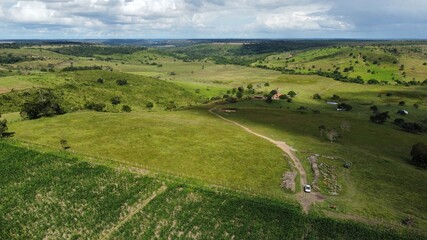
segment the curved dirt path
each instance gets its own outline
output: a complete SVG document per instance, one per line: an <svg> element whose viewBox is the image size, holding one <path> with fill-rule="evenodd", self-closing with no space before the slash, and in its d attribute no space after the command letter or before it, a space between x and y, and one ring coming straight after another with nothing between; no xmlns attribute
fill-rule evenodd
<svg viewBox="0 0 427 240"><path fill-rule="evenodd" d="M300 178L300 184L304 185L308 183L307 176L306 172L302 165L300 161L295 154L295 149L289 146L286 142L274 140L264 135L257 133L245 126L234 121L228 119L214 112L216 109L214 108L209 110L210 113L226 121L238 126L242 128L247 132L264 139L272 143L283 151L292 161L299 174ZM301 192L302 186L300 186L299 191L296 195L298 201L301 205L305 213L308 212L311 205L315 204L315 202L321 201L325 198L318 192L306 193L302 191Z"/></svg>

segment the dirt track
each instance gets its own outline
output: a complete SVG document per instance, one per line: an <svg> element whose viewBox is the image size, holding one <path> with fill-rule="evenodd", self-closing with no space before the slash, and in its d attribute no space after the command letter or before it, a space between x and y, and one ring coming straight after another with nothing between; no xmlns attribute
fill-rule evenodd
<svg viewBox="0 0 427 240"><path fill-rule="evenodd" d="M228 119L214 112L216 109L209 109L209 112L225 121L229 122L242 128L246 131L254 135L264 139L272 143L282 150L285 154L289 156L298 172L300 177L300 183L303 185L308 183L307 176L306 172L302 165L300 161L295 154L295 150L284 142L282 141L277 141L270 138L264 135L262 135L253 131L247 127L234 121ZM311 192L313 193L306 193L302 191L302 186L296 189L300 191L296 195L298 201L301 205L303 209L306 214L309 210L310 206L316 202L321 201L325 198L319 193Z"/></svg>

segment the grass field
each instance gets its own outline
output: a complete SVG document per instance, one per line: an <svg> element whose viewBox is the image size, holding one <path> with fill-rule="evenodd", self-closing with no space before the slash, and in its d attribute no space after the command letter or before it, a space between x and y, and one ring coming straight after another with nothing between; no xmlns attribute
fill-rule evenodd
<svg viewBox="0 0 427 240"><path fill-rule="evenodd" d="M59 154L40 153L0 142L0 182L2 186L0 190L0 226L0 239L38 239L42 238L65 239L134 239L138 238L209 239L292 239L304 237L311 239L349 238L356 239L415 239L423 236L402 232L398 233L354 223L334 220L308 215L303 215L291 205L273 203L259 198L239 196L191 187L172 181L164 181L150 177L118 171L111 168L91 164Z"/></svg>
<svg viewBox="0 0 427 240"><path fill-rule="evenodd" d="M158 171L201 180L211 184L215 184L240 190L266 195L277 199L292 198L292 195L287 195L280 189L280 180L283 173L291 167L282 155L281 151L266 141L241 131L239 128L217 119L206 111L202 112L188 110L176 112L153 112L129 114L121 114L86 112L80 112L52 118L46 118L34 121L24 121L11 123L8 130L16 133L14 138L33 143L59 148L61 139L67 140L72 150L81 153L96 157L103 157L115 159L133 165Z"/></svg>

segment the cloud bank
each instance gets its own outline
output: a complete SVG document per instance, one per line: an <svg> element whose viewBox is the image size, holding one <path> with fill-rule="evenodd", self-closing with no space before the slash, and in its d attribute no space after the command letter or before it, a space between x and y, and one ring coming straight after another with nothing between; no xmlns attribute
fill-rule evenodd
<svg viewBox="0 0 427 240"><path fill-rule="evenodd" d="M240 0L231 1L219 0L29 0L1 0L0 5L0 28L3 38L295 38L396 38L427 38L427 15L423 9L427 9L427 0L407 0L403 6L401 1L393 0L360 1L338 0Z"/></svg>

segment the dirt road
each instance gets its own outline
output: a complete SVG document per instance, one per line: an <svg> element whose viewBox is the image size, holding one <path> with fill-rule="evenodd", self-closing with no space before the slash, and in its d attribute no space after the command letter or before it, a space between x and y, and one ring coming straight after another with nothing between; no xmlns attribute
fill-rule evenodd
<svg viewBox="0 0 427 240"><path fill-rule="evenodd" d="M300 178L300 183L303 185L308 183L307 176L306 172L302 165L300 161L295 154L295 150L284 142L282 141L277 141L270 138L264 135L257 133L245 126L234 121L228 119L216 113L215 108L209 110L210 113L226 121L238 126L242 128L247 132L264 139L272 143L283 151L292 161L294 166L297 170L299 174ZM303 209L303 211L307 213L309 210L310 206L314 204L319 201L321 201L325 198L319 193L315 192L310 193L306 193L302 191L302 185L296 190L299 191L296 196L298 201L301 205Z"/></svg>

